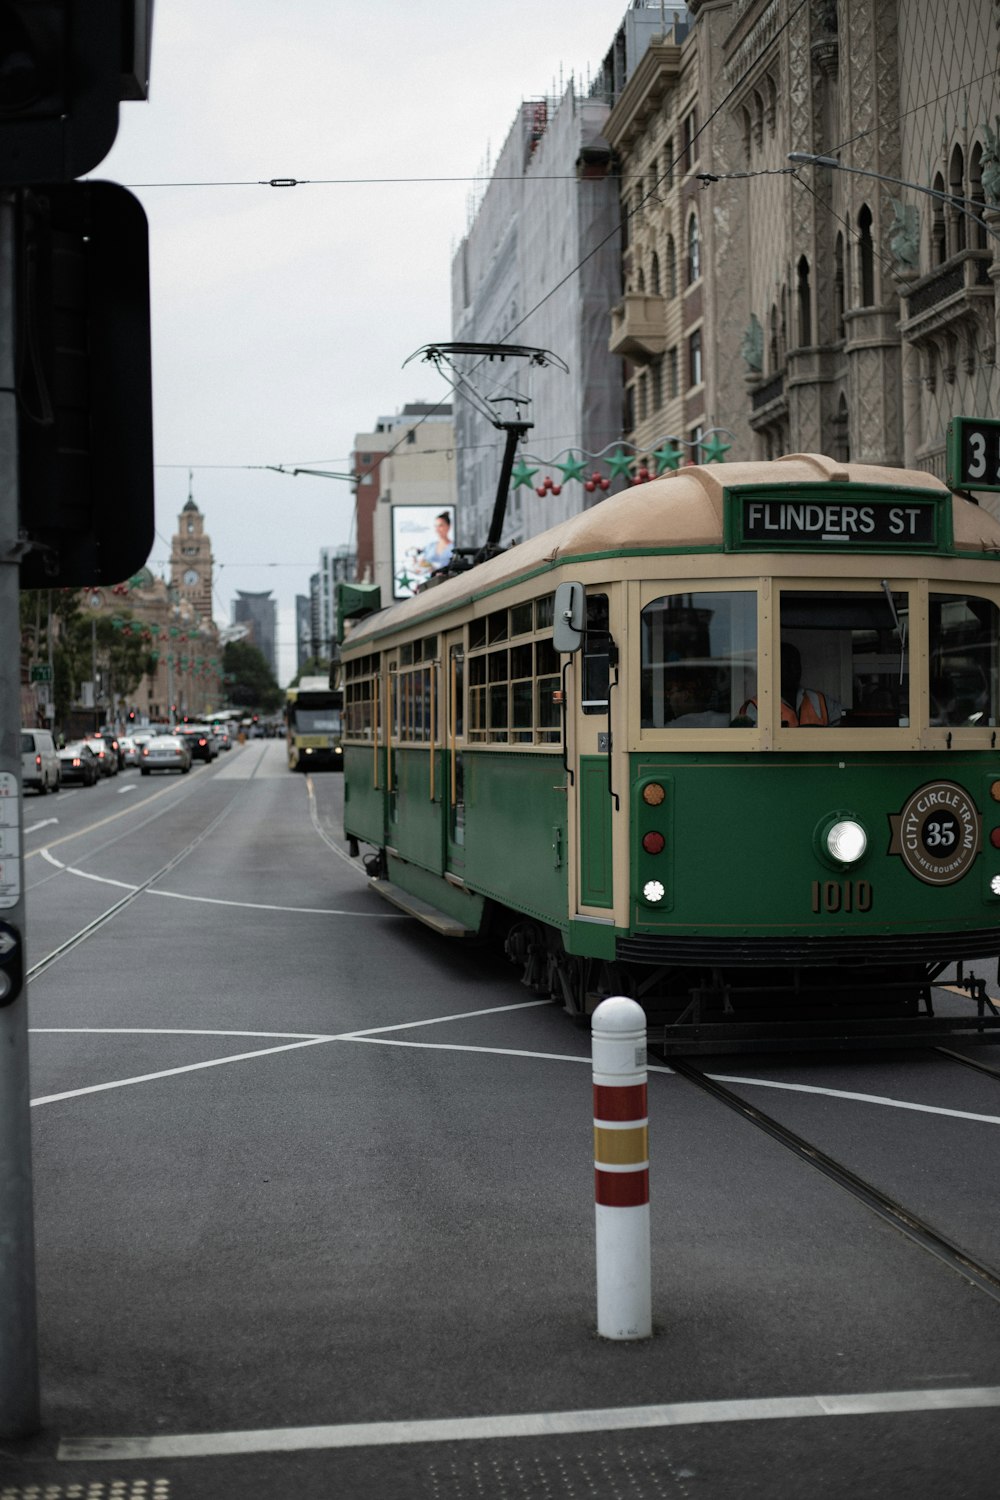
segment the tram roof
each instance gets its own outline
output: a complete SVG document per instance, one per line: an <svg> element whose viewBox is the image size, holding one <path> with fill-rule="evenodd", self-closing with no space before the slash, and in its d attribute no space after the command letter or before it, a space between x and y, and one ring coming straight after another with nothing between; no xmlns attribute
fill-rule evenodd
<svg viewBox="0 0 1000 1500"><path fill-rule="evenodd" d="M344 642L349 647L364 638L438 614L443 609L491 592L504 584L573 558L650 550L722 549L724 492L736 486L850 484L887 488L923 489L948 496L951 491L936 477L922 471L859 463L841 463L820 454L794 454L776 460L686 467L616 494L466 572L448 578L413 597L394 604L358 622ZM1000 523L974 503L952 495L954 548L956 552L1000 552Z"/></svg>

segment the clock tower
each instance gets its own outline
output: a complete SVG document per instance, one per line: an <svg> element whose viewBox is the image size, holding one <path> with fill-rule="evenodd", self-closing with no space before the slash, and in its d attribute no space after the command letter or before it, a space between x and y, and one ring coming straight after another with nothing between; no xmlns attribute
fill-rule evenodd
<svg viewBox="0 0 1000 1500"><path fill-rule="evenodd" d="M177 598L188 601L202 618L212 621L212 590L213 562L210 537L204 532L204 519L193 499L189 482L189 496L179 518L178 532L173 536L170 561L170 582Z"/></svg>

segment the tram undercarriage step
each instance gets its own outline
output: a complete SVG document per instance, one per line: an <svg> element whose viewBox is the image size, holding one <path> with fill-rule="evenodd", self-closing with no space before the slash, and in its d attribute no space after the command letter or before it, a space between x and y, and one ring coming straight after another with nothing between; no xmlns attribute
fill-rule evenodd
<svg viewBox="0 0 1000 1500"><path fill-rule="evenodd" d="M935 1046L944 1043L971 1045L1000 1045L1000 1016L893 1019L851 1020L804 1025L801 1021L692 1023L657 1025L655 1016L650 1016L648 1034L650 1049L660 1055L721 1054L782 1051L883 1049Z"/></svg>
<svg viewBox="0 0 1000 1500"><path fill-rule="evenodd" d="M404 890L386 879L375 877L368 880L368 887L400 909L446 937L464 937L474 935L477 930Z"/></svg>

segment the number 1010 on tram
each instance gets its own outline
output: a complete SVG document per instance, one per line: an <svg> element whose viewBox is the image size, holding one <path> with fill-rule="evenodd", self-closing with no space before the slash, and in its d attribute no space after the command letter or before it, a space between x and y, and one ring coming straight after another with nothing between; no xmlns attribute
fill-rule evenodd
<svg viewBox="0 0 1000 1500"><path fill-rule="evenodd" d="M953 964L981 964L1000 952L1000 523L929 475L800 455L771 462L690 467L611 497L552 529L387 609L356 615L343 639L345 831L380 894L442 933L460 938L498 930L527 987L555 998L582 1020L606 994L633 994L675 1052L828 1041L848 1037L938 1038L948 1029L987 1038L995 1023L980 979L963 1015L934 1017L930 989Z"/></svg>

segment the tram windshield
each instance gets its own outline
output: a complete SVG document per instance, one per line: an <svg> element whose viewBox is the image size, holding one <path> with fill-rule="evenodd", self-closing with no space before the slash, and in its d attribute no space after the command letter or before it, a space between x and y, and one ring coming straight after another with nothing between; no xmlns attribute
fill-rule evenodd
<svg viewBox="0 0 1000 1500"><path fill-rule="evenodd" d="M931 593L929 603L930 688L929 725L995 725L1000 694L998 609L992 601L976 596Z"/></svg>
<svg viewBox="0 0 1000 1500"><path fill-rule="evenodd" d="M727 727L739 720L740 707L755 691L757 646L756 595L752 590L668 594L650 602L641 613L641 719L643 727L679 729Z"/></svg>
<svg viewBox="0 0 1000 1500"><path fill-rule="evenodd" d="M799 725L857 727L893 727L910 723L909 602L907 593L872 584L871 589L843 591L783 591L781 599L781 726Z"/></svg>
<svg viewBox="0 0 1000 1500"><path fill-rule="evenodd" d="M298 734L311 734L326 733L339 734L341 730L341 715L339 709L331 706L321 707L306 707L296 705L290 717L293 728Z"/></svg>

